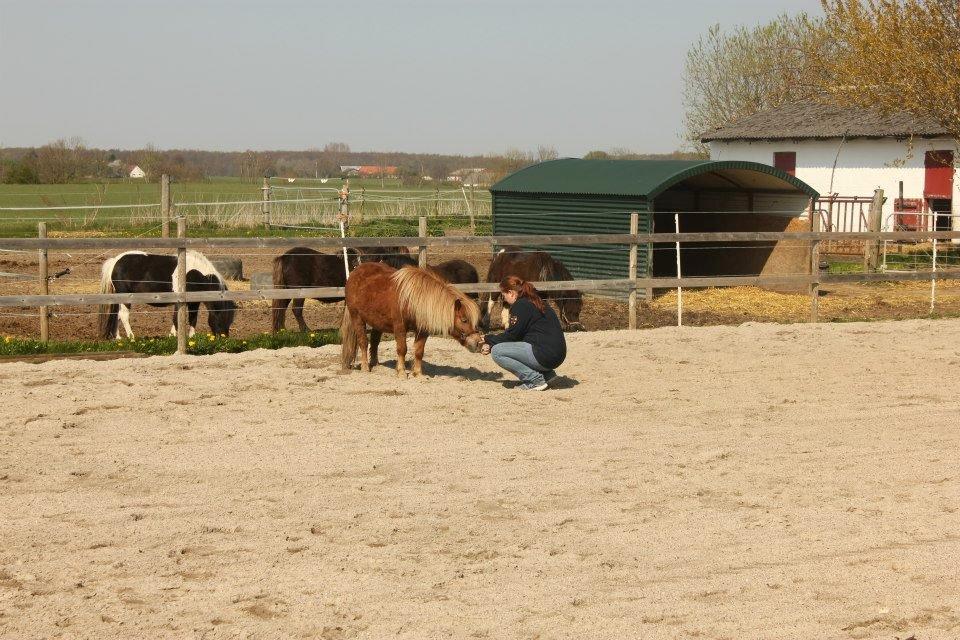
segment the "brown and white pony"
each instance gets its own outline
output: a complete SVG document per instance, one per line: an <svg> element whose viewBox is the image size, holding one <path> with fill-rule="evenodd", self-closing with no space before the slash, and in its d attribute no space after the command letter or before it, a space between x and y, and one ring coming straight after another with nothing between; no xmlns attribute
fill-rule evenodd
<svg viewBox="0 0 960 640"><path fill-rule="evenodd" d="M421 375L425 343L429 335L450 335L473 353L478 350L481 337L477 330L480 312L476 303L433 271L416 267L406 267L396 270L382 263L362 263L352 272L346 284L346 306L341 326L342 355L341 362L343 369L351 369L360 348L361 368L365 372L378 364L377 352L382 333L389 332L395 336L396 344L398 377L405 378L406 332L415 332L413 376ZM369 357L366 330L368 324L371 328L369 346Z"/></svg>
<svg viewBox="0 0 960 640"><path fill-rule="evenodd" d="M501 249L494 258L488 270L486 281L490 283L499 283L505 276L515 276L534 283L545 281L566 281L573 280L572 275L561 262L543 251L524 252L521 247L509 246ZM544 300L551 299L557 307L563 328L568 331L577 331L584 330L580 317L582 306L582 294L576 290L563 290L559 291L537 291ZM490 315L494 305L500 298L500 293L491 293L487 299L486 310L480 325L485 329L490 329ZM506 327L507 309L502 309L503 326Z"/></svg>

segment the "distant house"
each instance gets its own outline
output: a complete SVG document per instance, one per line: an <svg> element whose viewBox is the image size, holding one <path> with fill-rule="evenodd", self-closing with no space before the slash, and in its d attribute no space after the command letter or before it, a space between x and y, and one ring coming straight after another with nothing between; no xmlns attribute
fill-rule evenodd
<svg viewBox="0 0 960 640"><path fill-rule="evenodd" d="M883 228L960 230L960 182L954 177L958 143L938 123L903 113L885 115L867 110L843 108L807 102L786 105L749 116L704 134L701 139L710 149L711 161L749 161L772 165L810 185L821 194L818 208L825 211L832 206L830 201L867 200L878 187L884 190ZM859 208L841 216L836 206L826 217L831 230L856 231L865 230L865 217ZM899 195L902 182L903 200Z"/></svg>
<svg viewBox="0 0 960 640"><path fill-rule="evenodd" d="M341 165L340 170L342 174L348 177L365 177L365 178L385 176L394 176L398 174L398 167L394 166L368 165Z"/></svg>
<svg viewBox="0 0 960 640"><path fill-rule="evenodd" d="M130 178L141 179L146 177L146 173L137 165L133 165L133 166L129 168L128 174Z"/></svg>
<svg viewBox="0 0 960 640"><path fill-rule="evenodd" d="M361 177L366 177L395 176L398 172L398 167L394 166L368 165L363 165L358 168L358 175Z"/></svg>
<svg viewBox="0 0 960 640"><path fill-rule="evenodd" d="M493 182L493 173L487 169L481 168L463 168L454 171L446 177L446 181L460 183L464 186L490 186Z"/></svg>

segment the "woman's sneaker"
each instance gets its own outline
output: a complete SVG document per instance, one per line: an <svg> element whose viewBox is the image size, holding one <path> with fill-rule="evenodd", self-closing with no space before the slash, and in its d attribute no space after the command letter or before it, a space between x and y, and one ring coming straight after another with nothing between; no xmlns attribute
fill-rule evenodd
<svg viewBox="0 0 960 640"><path fill-rule="evenodd" d="M520 385L519 389L526 391L545 391L548 387L547 381L539 384L527 383Z"/></svg>

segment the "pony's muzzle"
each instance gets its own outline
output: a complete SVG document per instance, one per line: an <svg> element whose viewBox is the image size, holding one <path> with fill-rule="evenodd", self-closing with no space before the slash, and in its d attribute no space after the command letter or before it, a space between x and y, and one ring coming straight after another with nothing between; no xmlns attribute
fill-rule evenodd
<svg viewBox="0 0 960 640"><path fill-rule="evenodd" d="M460 343L472 353L476 353L480 350L481 342L481 335L478 333L467 335Z"/></svg>

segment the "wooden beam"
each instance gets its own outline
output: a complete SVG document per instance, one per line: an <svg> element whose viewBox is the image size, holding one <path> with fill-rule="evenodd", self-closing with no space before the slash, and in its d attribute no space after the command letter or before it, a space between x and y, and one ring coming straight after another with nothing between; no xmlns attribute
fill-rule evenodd
<svg viewBox="0 0 960 640"><path fill-rule="evenodd" d="M770 231L742 232L708 232L629 234L570 234L481 236L409 237L366 237L330 238L308 237L234 238L16 238L0 239L0 248L19 250L94 250L99 251L120 250L171 249L184 248L197 250L202 249L267 248L284 249L299 246L331 249L394 246L437 246L448 247L482 245L565 245L671 243L751 242L856 240L919 241L934 239L943 240L960 239L960 231L844 232L780 232Z"/></svg>
<svg viewBox="0 0 960 640"><path fill-rule="evenodd" d="M708 277L614 279L535 282L535 286L542 291L575 290L585 291L612 290L628 292L634 289L657 288L700 288L746 286L803 286L813 283L816 276L804 275L775 275ZM159 293L115 294L70 294L45 296L33 295L0 296L0 307L73 306L108 304L172 304L182 299L176 291ZM204 302L224 300L240 301L303 298L341 298L345 289L336 287L316 287L312 288L188 292L185 296L186 302ZM890 281L960 280L960 270L944 271L924 272L825 274L820 277L820 284ZM456 284L465 293L493 292L498 290L498 283Z"/></svg>

